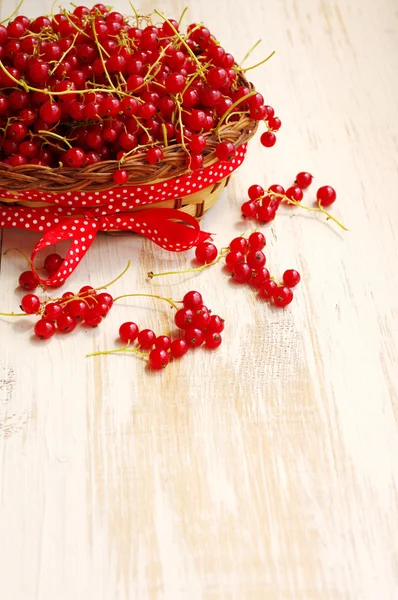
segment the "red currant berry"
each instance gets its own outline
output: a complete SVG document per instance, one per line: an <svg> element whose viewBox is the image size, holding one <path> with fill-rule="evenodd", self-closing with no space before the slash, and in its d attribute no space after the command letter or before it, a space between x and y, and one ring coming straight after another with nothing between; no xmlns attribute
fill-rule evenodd
<svg viewBox="0 0 398 600"><path fill-rule="evenodd" d="M40 300L37 295L31 294L26 294L21 300L21 309L27 314L36 314L40 310L41 304Z"/></svg>
<svg viewBox="0 0 398 600"><path fill-rule="evenodd" d="M110 294L106 292L102 292L102 293L96 295L96 300L99 304L103 304L104 303L108 305L109 309L112 307L113 303L113 298Z"/></svg>
<svg viewBox="0 0 398 600"><path fill-rule="evenodd" d="M257 207L254 201L248 201L244 202L241 206L241 211L243 216L249 218L256 217Z"/></svg>
<svg viewBox="0 0 398 600"><path fill-rule="evenodd" d="M237 263L234 267L232 273L232 278L239 283L247 283L249 280L251 276L251 268L245 263Z"/></svg>
<svg viewBox="0 0 398 600"><path fill-rule="evenodd" d="M174 319L175 325L180 329L184 330L190 328L192 324L194 314L192 310L188 308L183 308L178 310L175 314Z"/></svg>
<svg viewBox="0 0 398 600"><path fill-rule="evenodd" d="M58 317L57 322L57 324L58 328L61 333L69 333L75 329L77 324L77 322L75 318L68 314L62 314Z"/></svg>
<svg viewBox="0 0 398 600"><path fill-rule="evenodd" d="M222 343L222 339L219 333L214 332L210 332L206 334L205 339L205 346L209 349L214 349L218 348L221 344Z"/></svg>
<svg viewBox="0 0 398 600"><path fill-rule="evenodd" d="M225 259L226 265L232 271L234 267L237 263L246 261L243 253L239 251L233 251L235 252L230 252L226 255Z"/></svg>
<svg viewBox="0 0 398 600"><path fill-rule="evenodd" d="M281 185L277 184L273 184L268 188L268 192L272 192L276 194L286 195L285 194L285 190ZM300 185L299 187L301 187Z"/></svg>
<svg viewBox="0 0 398 600"><path fill-rule="evenodd" d="M87 285L85 286L84 286L80 289L78 294L80 297L95 296L96 296L97 292L96 291L92 286L88 285Z"/></svg>
<svg viewBox="0 0 398 600"><path fill-rule="evenodd" d="M278 131L280 128L282 124L279 118L277 117L272 117L267 119L269 120L267 121L269 129L273 131Z"/></svg>
<svg viewBox="0 0 398 600"><path fill-rule="evenodd" d="M286 190L286 197L296 202L300 202L303 198L303 193L302 189L298 186L292 186Z"/></svg>
<svg viewBox="0 0 398 600"><path fill-rule="evenodd" d="M155 348L149 354L148 361L150 369L157 370L161 370L166 367L169 363L170 358L168 353L165 349Z"/></svg>
<svg viewBox="0 0 398 600"><path fill-rule="evenodd" d="M147 161L151 164L156 165L158 165L163 159L163 153L161 149L159 148L154 148L156 147L149 149L146 154Z"/></svg>
<svg viewBox="0 0 398 600"><path fill-rule="evenodd" d="M276 215L276 209L271 206L267 204L268 205L261 205L258 209L257 214L257 218L262 222L267 223L274 219Z"/></svg>
<svg viewBox="0 0 398 600"><path fill-rule="evenodd" d="M86 156L84 152L81 148L74 147L67 150L64 156L64 160L67 166L73 168L77 168L82 167L86 160Z"/></svg>
<svg viewBox="0 0 398 600"><path fill-rule="evenodd" d="M285 286L278 286L274 293L273 299L276 306L280 307L284 307L291 303L293 299L293 292L289 287Z"/></svg>
<svg viewBox="0 0 398 600"><path fill-rule="evenodd" d="M28 291L32 291L36 289L38 287L39 283L38 279L32 271L24 271L20 276L18 281L21 288L22 288Z"/></svg>
<svg viewBox="0 0 398 600"><path fill-rule="evenodd" d="M263 267L258 267L252 270L251 277L251 283L253 286L258 287L262 286L266 281L270 279L270 274L267 268L262 266Z"/></svg>
<svg viewBox="0 0 398 600"><path fill-rule="evenodd" d="M184 355L185 355L188 350L188 345L184 338L177 338L171 342L170 351L172 357L175 358L180 358Z"/></svg>
<svg viewBox="0 0 398 600"><path fill-rule="evenodd" d="M253 185L249 187L248 191L248 195L251 201L252 199L253 201L258 199L264 195L264 189L259 185Z"/></svg>
<svg viewBox="0 0 398 600"><path fill-rule="evenodd" d="M312 183L313 177L310 173L306 172L299 172L296 177L295 182L302 190L307 189L310 185Z"/></svg>
<svg viewBox="0 0 398 600"><path fill-rule="evenodd" d="M329 206L335 202L336 198L336 193L334 189L330 186L324 186L320 188L319 188L317 192L317 199L319 203L322 207L326 207Z"/></svg>
<svg viewBox="0 0 398 600"><path fill-rule="evenodd" d="M256 269L256 268L264 266L266 262L266 258L264 254L261 250L252 250L247 254L246 259L247 264L250 268L251 269Z"/></svg>
<svg viewBox="0 0 398 600"><path fill-rule="evenodd" d="M42 120L46 123L50 124L54 124L58 122L61 116L61 109L58 104L49 102L45 102L40 108L39 114Z"/></svg>
<svg viewBox="0 0 398 600"><path fill-rule="evenodd" d="M192 327L189 328L185 330L185 342L186 340L188 346L192 348L198 347L203 343L205 336L204 332L202 330Z"/></svg>
<svg viewBox="0 0 398 600"><path fill-rule="evenodd" d="M225 69L218 67L214 67L208 70L207 77L207 83L210 88L216 89L220 89L226 82L227 78L227 74Z"/></svg>
<svg viewBox="0 0 398 600"><path fill-rule="evenodd" d="M218 255L218 251L215 245L211 243L201 243L196 247L195 252L195 256L197 260L201 265L210 263L214 261Z"/></svg>
<svg viewBox="0 0 398 600"><path fill-rule="evenodd" d="M275 293L278 288L278 286L274 280L270 279L267 279L261 287L259 293L260 297L264 298L268 300L272 299L273 298Z"/></svg>
<svg viewBox="0 0 398 600"><path fill-rule="evenodd" d="M144 329L139 332L137 338L138 344L141 349L148 350L152 348L154 344L156 339L156 335L152 330L148 329Z"/></svg>
<svg viewBox="0 0 398 600"><path fill-rule="evenodd" d="M84 322L87 326L92 327L97 327L102 321L102 316L96 305L94 307L88 308L84 315Z"/></svg>
<svg viewBox="0 0 398 600"><path fill-rule="evenodd" d="M265 147L270 147L274 146L276 142L276 138L275 134L270 131L265 131L261 136L260 140L261 144Z"/></svg>
<svg viewBox="0 0 398 600"><path fill-rule="evenodd" d="M121 340L126 343L133 343L138 336L139 332L139 328L135 323L131 322L125 322L120 326L119 331L119 335Z"/></svg>
<svg viewBox="0 0 398 600"><path fill-rule="evenodd" d="M47 255L44 261L44 267L50 276L57 272L60 268L64 260L59 254L53 253L54 254Z"/></svg>
<svg viewBox="0 0 398 600"><path fill-rule="evenodd" d="M273 117L275 112L273 107L268 105L265 106L267 116L266 118L268 119Z"/></svg>
<svg viewBox="0 0 398 600"><path fill-rule="evenodd" d="M179 73L170 73L167 77L165 82L165 86L168 93L172 95L175 95L182 92L184 89L186 84L186 80L184 76Z"/></svg>
<svg viewBox="0 0 398 600"><path fill-rule="evenodd" d="M290 287L288 288L294 287L299 283L301 278L299 273L295 270L293 269L289 269L284 272L283 277L283 281L285 285L285 286Z"/></svg>
<svg viewBox="0 0 398 600"><path fill-rule="evenodd" d="M52 321L57 321L59 317L63 314L63 311L61 307L58 303L52 302L54 303L48 303L45 307L45 313L46 318Z"/></svg>
<svg viewBox="0 0 398 600"><path fill-rule="evenodd" d="M216 155L219 161L228 161L232 160L235 156L236 154L236 150L234 146L231 142L222 142L217 146L216 151Z"/></svg>
<svg viewBox="0 0 398 600"><path fill-rule="evenodd" d="M217 315L211 315L209 323L207 327L208 332L215 333L221 333L224 329L224 320L220 317Z"/></svg>
<svg viewBox="0 0 398 600"><path fill-rule="evenodd" d="M241 236L236 238L235 238L231 241L229 246L230 252L241 252L242 254L246 254L249 248L248 242L246 238L245 238Z"/></svg>
<svg viewBox="0 0 398 600"><path fill-rule="evenodd" d="M186 164L187 168L193 171L200 169L203 165L204 158L202 154L192 153L186 157Z"/></svg>
<svg viewBox="0 0 398 600"><path fill-rule="evenodd" d="M170 349L171 343L170 337L165 335L160 335L162 336L158 336L155 340L155 348L161 349L166 351Z"/></svg>
<svg viewBox="0 0 398 600"><path fill-rule="evenodd" d="M199 134L194 134L191 138L188 145L189 149L194 153L202 153L206 146L206 139L203 135Z"/></svg>
<svg viewBox="0 0 398 600"><path fill-rule="evenodd" d="M34 329L35 335L42 340L46 340L53 336L55 332L55 328L54 323L50 320L43 318L35 323Z"/></svg>
<svg viewBox="0 0 398 600"><path fill-rule="evenodd" d="M84 300L75 299L65 305L65 311L77 320L82 319L86 314L89 309L87 304Z"/></svg>
<svg viewBox="0 0 398 600"><path fill-rule="evenodd" d="M183 300L183 304L184 308L193 310L197 310L201 308L203 305L203 300L202 296L199 292L195 291L188 291L184 296Z"/></svg>
<svg viewBox="0 0 398 600"><path fill-rule="evenodd" d="M64 293L63 292L62 299L67 300L75 297L75 294L73 292L69 291L68 291Z"/></svg>
<svg viewBox="0 0 398 600"><path fill-rule="evenodd" d="M113 181L118 185L123 185L127 182L129 177L127 171L122 169L118 169L113 173L112 178L113 176Z"/></svg>
<svg viewBox="0 0 398 600"><path fill-rule="evenodd" d="M249 236L248 240L249 246L251 251L260 250L261 250L265 247L266 243L266 239L264 235L260 232L254 232Z"/></svg>
<svg viewBox="0 0 398 600"><path fill-rule="evenodd" d="M194 313L192 323L193 327L202 330L206 330L210 322L211 317L210 313L207 308L208 307L203 306L203 307Z"/></svg>

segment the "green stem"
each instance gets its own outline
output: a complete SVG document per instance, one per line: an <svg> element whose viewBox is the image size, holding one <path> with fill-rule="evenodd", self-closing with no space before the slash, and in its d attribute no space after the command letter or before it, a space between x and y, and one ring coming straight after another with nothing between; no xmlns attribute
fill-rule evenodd
<svg viewBox="0 0 398 600"><path fill-rule="evenodd" d="M1 20L0 24L2 24L8 21L12 21L11 20L17 13L18 15L19 10L21 7L24 1L25 0L20 0L20 1L16 8L11 15L2 21Z"/></svg>
<svg viewBox="0 0 398 600"><path fill-rule="evenodd" d="M260 66L265 63L274 56L275 52L274 50L270 55L260 62L248 68L242 69L245 73L250 70L254 69Z"/></svg>
<svg viewBox="0 0 398 600"><path fill-rule="evenodd" d="M195 61L199 68L201 68L201 64L200 62L192 50L189 46L185 41L181 35L175 28L171 22L159 11L155 9L154 12L166 22L180 41L183 44L193 60Z"/></svg>
<svg viewBox="0 0 398 600"><path fill-rule="evenodd" d="M0 316L11 317L18 317L33 316L26 313L0 313Z"/></svg>
<svg viewBox="0 0 398 600"><path fill-rule="evenodd" d="M240 68L243 64L256 48L262 41L261 39L259 40L258 40L246 54L242 60L240 64Z"/></svg>
<svg viewBox="0 0 398 600"><path fill-rule="evenodd" d="M182 13L178 22L178 26L180 27L183 19L188 9L188 7L185 7Z"/></svg>
<svg viewBox="0 0 398 600"><path fill-rule="evenodd" d="M170 275L190 273L200 273L206 269L215 265L227 255L229 251L229 248L222 248L220 251L219 256L213 261L209 263L204 264L199 267L177 271L171 271L158 273L148 272L147 275L149 279L153 279L155 277Z"/></svg>
<svg viewBox="0 0 398 600"><path fill-rule="evenodd" d="M131 261L129 260L126 267L125 268L119 275L110 282L100 287L94 289L98 291L99 290L106 289L112 285L121 278L123 277L126 272L127 272L131 265Z"/></svg>
<svg viewBox="0 0 398 600"><path fill-rule="evenodd" d="M59 140L63 142L70 148L72 148L72 146L67 139L53 132L44 130L40 130L39 129L38 134L41 134L41 137L44 137L49 136Z"/></svg>
<svg viewBox="0 0 398 600"><path fill-rule="evenodd" d="M161 296L150 294L136 293L138 294L127 294L119 296L114 299L114 303L119 300L124 298L131 297L147 297L162 300L166 302L173 308L177 310L178 310L178 306L176 304L172 299L163 297Z"/></svg>
<svg viewBox="0 0 398 600"><path fill-rule="evenodd" d="M222 124L229 115L237 106L241 104L247 99L253 96L258 92L254 90L244 96L231 105L227 111L224 114L219 121L216 131L218 132Z"/></svg>
<svg viewBox="0 0 398 600"><path fill-rule="evenodd" d="M86 355L86 357L90 357L109 354L125 352L137 354L139 357L147 358L149 354L141 352L137 349L133 348L129 348L129 346L128 345L123 347L112 350L108 350L100 351L92 353Z"/></svg>

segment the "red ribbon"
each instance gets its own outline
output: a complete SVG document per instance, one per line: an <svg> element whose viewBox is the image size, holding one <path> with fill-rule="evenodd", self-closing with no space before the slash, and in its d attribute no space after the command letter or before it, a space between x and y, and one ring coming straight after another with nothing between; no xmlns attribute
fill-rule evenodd
<svg viewBox="0 0 398 600"><path fill-rule="evenodd" d="M120 188L99 193L65 193L48 194L35 191L26 191L19 193L15 200L41 201L52 204L48 207L33 208L12 204L0 204L0 227L25 229L45 233L32 251L31 260L32 266L37 253L41 250L61 241L70 240L70 247L59 270L45 281L36 274L41 283L48 287L57 287L63 284L75 269L90 247L99 231L119 230L140 233L164 249L177 252L188 250L202 241L210 238L210 234L201 231L198 221L187 213L176 209L160 208L136 212L127 212L132 208L194 193L210 184L218 182L242 163L247 148L243 145L239 150L236 158L230 163L220 162L186 176L153 185L139 186L132 186L126 189ZM0 194L10 199L11 193L6 190L0 190Z"/></svg>

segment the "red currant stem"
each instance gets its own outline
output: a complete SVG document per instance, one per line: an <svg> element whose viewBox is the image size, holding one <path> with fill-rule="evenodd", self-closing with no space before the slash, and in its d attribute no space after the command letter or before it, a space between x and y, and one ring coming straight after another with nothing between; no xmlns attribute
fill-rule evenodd
<svg viewBox="0 0 398 600"><path fill-rule="evenodd" d="M139 14L134 6L131 1L129 3L134 13L136 21L136 26L138 29L139 25Z"/></svg>
<svg viewBox="0 0 398 600"><path fill-rule="evenodd" d="M241 68L243 64L249 57L256 48L262 41L263 40L259 39L246 54L240 63L239 67Z"/></svg>
<svg viewBox="0 0 398 600"><path fill-rule="evenodd" d="M174 271L162 272L158 273L148 272L147 275L149 279L153 279L155 277L170 275L190 273L200 273L206 269L216 264L229 253L229 248L221 248L220 252L217 258L213 261L209 263L204 264L199 267L178 271Z"/></svg>
<svg viewBox="0 0 398 600"><path fill-rule="evenodd" d="M94 15L91 19L91 25L95 40L95 42L97 46L100 57L101 62L107 79L112 90L116 90L108 71L104 60L103 53L105 53L109 56L109 55L101 45L98 39L98 36L96 31L95 22L95 18Z"/></svg>
<svg viewBox="0 0 398 600"><path fill-rule="evenodd" d="M33 316L26 313L1 313L0 311L0 316L9 317L18 317Z"/></svg>
<svg viewBox="0 0 398 600"><path fill-rule="evenodd" d="M148 353L144 353L135 348L131 348L130 349L128 345L112 350L108 350L100 351L92 353L86 355L86 357L91 357L95 356L111 354L124 352L131 353L138 355L138 356L146 359L149 355Z"/></svg>
<svg viewBox="0 0 398 600"><path fill-rule="evenodd" d="M190 55L191 57L196 63L200 70L201 64L197 57L178 31L176 30L174 26L161 12L156 9L154 11L155 15L156 14L164 20L169 26L174 33L175 35L184 46Z"/></svg>
<svg viewBox="0 0 398 600"><path fill-rule="evenodd" d="M216 131L218 132L222 124L233 110L239 105L241 104L247 99L253 96L257 93L256 91L252 91L239 99L229 107L229 108L224 114L219 121L217 127Z"/></svg>
<svg viewBox="0 0 398 600"><path fill-rule="evenodd" d="M2 24L8 21L12 21L11 20L14 16L14 15L18 14L19 10L21 7L24 1L25 0L20 0L20 1L16 8L11 15L2 21L1 20L0 24Z"/></svg>
<svg viewBox="0 0 398 600"><path fill-rule="evenodd" d="M44 138L47 136L53 137L59 140L64 142L69 148L72 148L72 146L67 139L53 132L44 130L39 130L38 133L39 134Z"/></svg>
<svg viewBox="0 0 398 600"><path fill-rule="evenodd" d="M177 102L178 114L178 122L180 127L181 139L181 144L185 151L188 152L185 142L184 138L182 118L182 112L181 107L179 102Z"/></svg>
<svg viewBox="0 0 398 600"><path fill-rule="evenodd" d="M170 42L164 47L163 47L156 61L151 65L146 74L144 78L144 83L147 83L153 79L159 72L159 68L152 76L151 73L155 67L159 66L161 68L160 62L163 57L166 53L167 51L173 44L174 43Z"/></svg>
<svg viewBox="0 0 398 600"><path fill-rule="evenodd" d="M8 252L13 251L18 253L25 259L29 266L32 264L30 260L20 249L13 247L11 247L4 251L4 255L6 255Z"/></svg>
<svg viewBox="0 0 398 600"><path fill-rule="evenodd" d="M242 69L245 73L250 70L254 69L262 65L272 58L275 54L275 51L272 51L270 55L265 58L265 59L254 65L250 67L243 69Z"/></svg>
<svg viewBox="0 0 398 600"><path fill-rule="evenodd" d="M51 77L58 67L62 62L74 46L78 33L76 33L73 39L73 41L71 45L63 54L59 60L60 61L56 61L56 62L53 69L50 71L49 76Z"/></svg>
<svg viewBox="0 0 398 600"><path fill-rule="evenodd" d="M274 192L270 192L258 198L256 201L257 202L267 197L278 197L284 200L288 203L299 207L309 211L319 211L325 214L327 218L333 221L340 227L345 231L349 231L346 227L321 206L320 202L318 202L318 206L314 207L310 207L302 204L301 202L290 199L286 195Z"/></svg>
<svg viewBox="0 0 398 600"><path fill-rule="evenodd" d="M63 9L61 12L78 33L79 33L90 39L91 39L89 35L87 33L77 26L75 22L71 20L68 13L66 9Z"/></svg>
<svg viewBox="0 0 398 600"><path fill-rule="evenodd" d="M183 19L188 9L188 7L185 7L183 10L183 11L178 22L178 26L180 27Z"/></svg>
<svg viewBox="0 0 398 600"><path fill-rule="evenodd" d="M161 128L162 130L163 140L164 145L167 149L168 145L167 130L165 124L166 123L162 123Z"/></svg>
<svg viewBox="0 0 398 600"><path fill-rule="evenodd" d="M131 261L129 260L126 267L125 268L118 276L108 283L102 286L95 288L95 290L99 290L106 289L112 285L121 278L123 277L126 272L127 272L131 265Z"/></svg>
<svg viewBox="0 0 398 600"><path fill-rule="evenodd" d="M173 308L177 310L178 310L178 308L176 304L172 299L163 297L158 295L139 293L135 293L137 294L127 294L119 296L114 299L114 303L119 300L124 298L131 297L146 297L153 298L165 301L166 302Z"/></svg>
<svg viewBox="0 0 398 600"><path fill-rule="evenodd" d="M192 75L192 76L187 78L187 82L184 89L183 90L180 95L181 95L181 98L191 85L192 83L198 76L203 74L204 72L212 63L210 61L208 62L203 64L200 69L196 70Z"/></svg>

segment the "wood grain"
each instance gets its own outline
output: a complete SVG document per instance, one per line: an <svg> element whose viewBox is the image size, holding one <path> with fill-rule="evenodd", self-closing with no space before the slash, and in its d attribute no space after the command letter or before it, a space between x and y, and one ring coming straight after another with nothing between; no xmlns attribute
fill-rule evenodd
<svg viewBox="0 0 398 600"><path fill-rule="evenodd" d="M147 283L146 271L186 266L187 258L168 255L139 237L100 237L69 285L106 282L131 259L135 267L116 285L117 293L155 290L178 299L187 289L199 288L211 308L226 318L225 342L216 354L198 350L159 374L147 374L141 361L130 357L84 358L88 352L113 346L119 324L128 317L165 333L170 325L169 309L142 300L115 309L100 329L42 343L33 342L27 321L0 319L0 590L4 600L395 600L398 596L398 328L397 209L398 125L398 14L396 1L256 0L249 2L203 0L189 3L188 21L203 20L239 60L260 36L265 41L252 58L256 62L275 48L276 57L251 77L284 122L276 147L269 152L253 141L247 160L220 199L203 220L203 229L216 232L220 247L246 228L237 215L249 183L289 185L298 171L309 169L315 176L314 188L328 182L336 187L339 197L334 212L349 228L347 235L314 216L287 211L267 228L268 262L277 276L291 266L303 273L294 304L281 312L257 301L250 289L234 287L217 267L196 278L182 277ZM19 305L15 283L24 263L20 256L1 257L0 305L3 310ZM4 230L1 250L17 246L28 254L37 236ZM26 0L24 11L30 16L50 10L50 2ZM182 11L183 1L156 3L172 17ZM1 3L1 18L6 18L17 2ZM145 0L137 8L149 14L153 3ZM127 12L127 1L116 5Z"/></svg>

